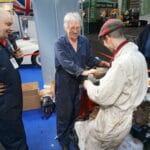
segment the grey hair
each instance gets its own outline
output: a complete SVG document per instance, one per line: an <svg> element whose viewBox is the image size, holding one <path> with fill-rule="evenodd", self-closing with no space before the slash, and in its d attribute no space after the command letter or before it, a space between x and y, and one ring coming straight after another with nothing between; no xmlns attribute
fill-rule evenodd
<svg viewBox="0 0 150 150"><path fill-rule="evenodd" d="M76 21L80 23L80 27L82 24L82 22L80 14L77 12L70 12L66 14L64 18L64 28L67 28L69 25L70 21Z"/></svg>
<svg viewBox="0 0 150 150"><path fill-rule="evenodd" d="M124 32L125 31L121 28L118 29L108 34L112 37L115 38L121 38L125 37Z"/></svg>

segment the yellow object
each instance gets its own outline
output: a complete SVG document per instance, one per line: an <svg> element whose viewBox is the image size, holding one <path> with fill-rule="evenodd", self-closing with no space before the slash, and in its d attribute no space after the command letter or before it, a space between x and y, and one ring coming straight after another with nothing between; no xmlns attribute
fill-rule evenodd
<svg viewBox="0 0 150 150"><path fill-rule="evenodd" d="M117 9L113 9L110 11L110 15L115 14L119 13L118 12L118 10Z"/></svg>
<svg viewBox="0 0 150 150"><path fill-rule="evenodd" d="M118 15L118 19L122 20L123 22L123 15Z"/></svg>
<svg viewBox="0 0 150 150"><path fill-rule="evenodd" d="M4 3L13 2L16 0L0 0L0 3Z"/></svg>
<svg viewBox="0 0 150 150"><path fill-rule="evenodd" d="M4 10L12 12L13 10L13 2L16 0L0 0L0 8L4 9Z"/></svg>

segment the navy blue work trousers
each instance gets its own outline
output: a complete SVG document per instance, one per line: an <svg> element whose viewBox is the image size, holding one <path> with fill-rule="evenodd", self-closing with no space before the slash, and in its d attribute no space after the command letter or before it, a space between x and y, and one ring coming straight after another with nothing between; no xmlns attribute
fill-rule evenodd
<svg viewBox="0 0 150 150"><path fill-rule="evenodd" d="M60 144L69 144L70 142L69 134L71 133L74 127L75 120L77 117L79 112L80 106L80 95L79 80L75 77L69 74L63 70L61 69L60 69L56 71L55 79L56 83L56 101L57 127L57 134Z"/></svg>
<svg viewBox="0 0 150 150"><path fill-rule="evenodd" d="M14 120L0 119L0 141L2 145L3 145L6 150L28 150L28 146L27 146L25 133L23 123L21 118Z"/></svg>

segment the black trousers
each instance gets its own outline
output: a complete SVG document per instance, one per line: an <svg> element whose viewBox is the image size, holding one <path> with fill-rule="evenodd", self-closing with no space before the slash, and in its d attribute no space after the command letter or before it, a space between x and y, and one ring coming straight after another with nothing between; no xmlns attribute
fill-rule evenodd
<svg viewBox="0 0 150 150"><path fill-rule="evenodd" d="M27 146L25 133L23 123L21 118L20 118L16 120L13 120L9 119L11 120L0 119L0 141L2 145L3 145L6 150L28 150L28 146Z"/></svg>
<svg viewBox="0 0 150 150"><path fill-rule="evenodd" d="M64 145L68 145L70 143L70 139L69 135L70 135L74 128L75 119L77 118L79 112L80 106L80 95L79 82L74 78L68 75L68 74L61 70L58 70L56 74L56 80L55 78L56 84L56 104L56 108L57 126L57 133L58 139L61 145L66 144Z"/></svg>

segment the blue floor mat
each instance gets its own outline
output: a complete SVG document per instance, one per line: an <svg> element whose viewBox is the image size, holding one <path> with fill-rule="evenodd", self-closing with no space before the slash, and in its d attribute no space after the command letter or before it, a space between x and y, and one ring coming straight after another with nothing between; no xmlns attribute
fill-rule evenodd
<svg viewBox="0 0 150 150"><path fill-rule="evenodd" d="M22 83L33 82L38 82L39 86L39 89L42 89L43 87L43 81L41 68L34 66L22 66L19 70L21 77Z"/></svg>
<svg viewBox="0 0 150 150"><path fill-rule="evenodd" d="M27 142L29 147L29 150L60 150L60 148L57 140L54 139L56 135L56 116L54 112L51 117L46 120L41 119L41 117L43 114L43 112L39 109L36 110L26 111L23 112L23 120L27 138ZM41 68L36 67L32 66L24 66L26 67L22 67L19 69L21 77L22 83L33 82L38 82L39 84L39 88L42 89L43 87L43 82Z"/></svg>
<svg viewBox="0 0 150 150"><path fill-rule="evenodd" d="M56 135L56 116L54 112L47 120L40 119L43 114L41 110L39 109L37 110L27 111L23 112L23 120L26 133L27 138L27 142L29 146L29 150L60 150L60 148L57 140L54 139Z"/></svg>

